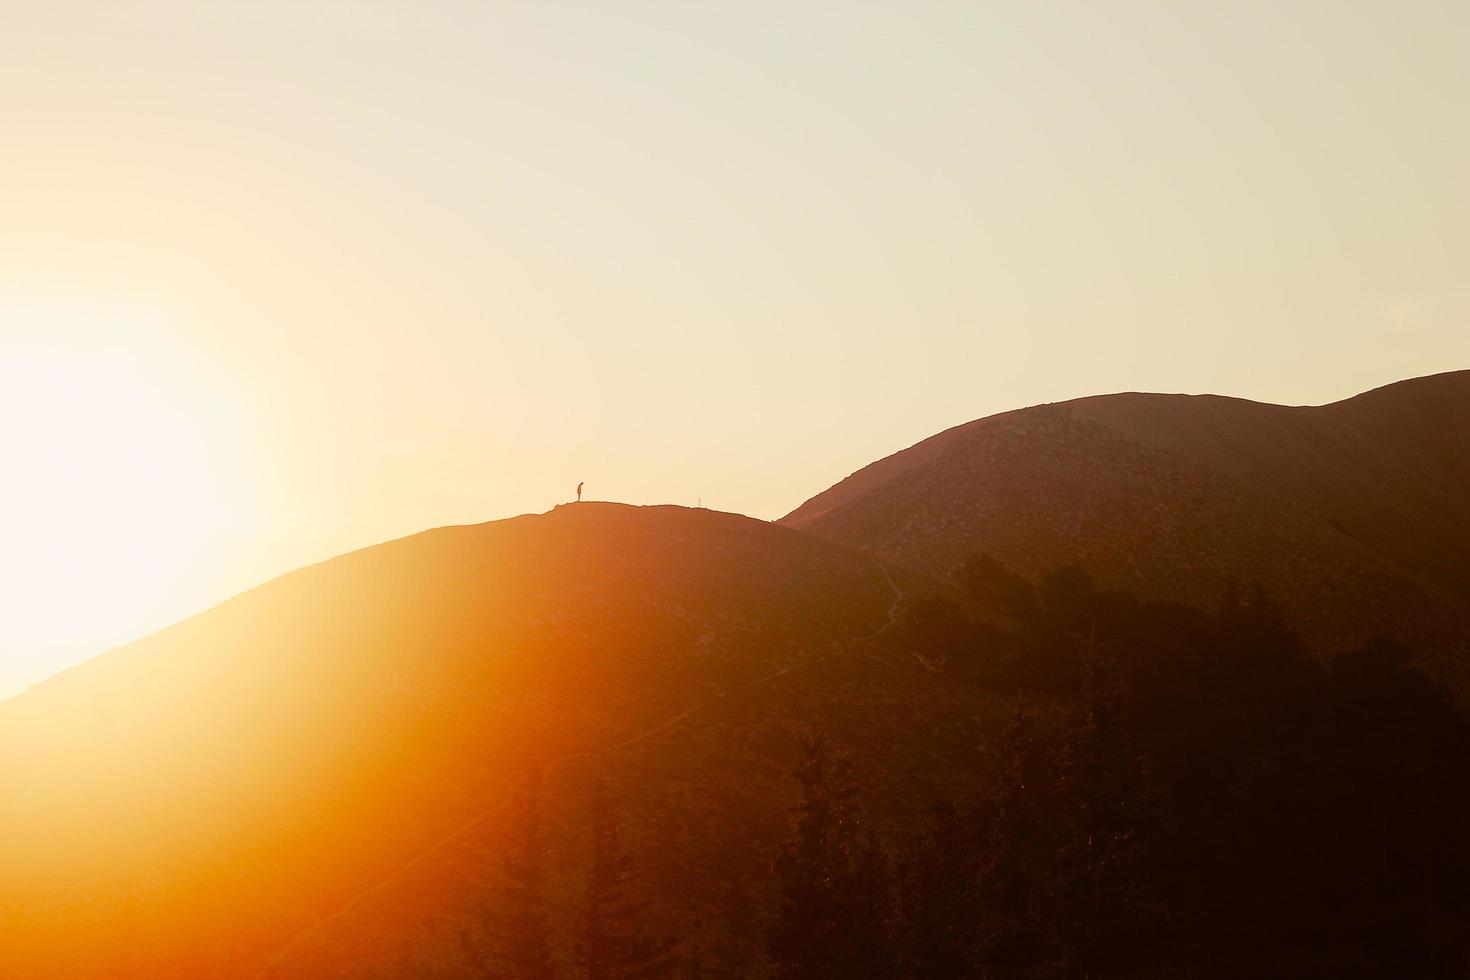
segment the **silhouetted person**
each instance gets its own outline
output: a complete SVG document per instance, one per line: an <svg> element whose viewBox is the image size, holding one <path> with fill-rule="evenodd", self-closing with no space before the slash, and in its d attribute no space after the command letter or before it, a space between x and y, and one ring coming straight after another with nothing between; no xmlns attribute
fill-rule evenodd
<svg viewBox="0 0 1470 980"><path fill-rule="evenodd" d="M581 502L583 490L583 482L579 482L577 489L577 502Z"/></svg>

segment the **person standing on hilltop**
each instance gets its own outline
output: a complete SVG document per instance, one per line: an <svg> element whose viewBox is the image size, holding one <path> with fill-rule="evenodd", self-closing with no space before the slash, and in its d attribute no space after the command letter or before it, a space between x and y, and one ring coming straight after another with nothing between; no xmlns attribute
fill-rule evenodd
<svg viewBox="0 0 1470 980"><path fill-rule="evenodd" d="M577 497L577 502L581 502L583 490L583 482L579 482L576 489Z"/></svg>

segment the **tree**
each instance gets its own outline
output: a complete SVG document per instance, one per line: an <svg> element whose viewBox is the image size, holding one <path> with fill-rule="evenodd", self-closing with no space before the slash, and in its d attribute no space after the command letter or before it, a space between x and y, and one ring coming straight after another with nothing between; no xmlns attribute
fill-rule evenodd
<svg viewBox="0 0 1470 980"><path fill-rule="evenodd" d="M977 889L982 852L977 844L983 833L979 830L980 816L973 810L962 809L943 799L932 807L929 823L921 839L904 853L901 864L904 973L917 977L942 977L963 976L971 973L975 959L975 927L980 916Z"/></svg>
<svg viewBox="0 0 1470 980"><path fill-rule="evenodd" d="M988 978L1033 977L1043 958L1047 916L1047 880L1055 854L1054 820L1048 806L1050 773L1044 748L1034 733L1034 722L1018 697L1013 718L996 747L996 764L991 785L973 808L961 809L944 800L935 806L923 841L904 856L904 964L907 974L917 977L983 976Z"/></svg>
<svg viewBox="0 0 1470 980"><path fill-rule="evenodd" d="M588 980L625 980L666 975L671 972L675 961L672 940L647 936L640 928L645 906L631 897L632 863L623 846L617 809L605 782L600 779L593 787L591 802L591 837L592 851L578 954Z"/></svg>
<svg viewBox="0 0 1470 980"><path fill-rule="evenodd" d="M1044 793L1050 778L1032 720L1018 697L1012 720L999 742L990 817L983 846L984 859L979 875L979 957L985 977L999 978L1032 976L1043 959L1049 895L1045 882L1055 850Z"/></svg>
<svg viewBox="0 0 1470 980"><path fill-rule="evenodd" d="M795 775L801 787L794 838L779 854L775 865L781 886L780 907L768 940L780 976L794 978L856 978L892 976L894 964L890 931L890 900L886 860L872 833L862 830L856 805L857 792L846 756L832 754L822 733L814 730L802 735Z"/></svg>
<svg viewBox="0 0 1470 980"><path fill-rule="evenodd" d="M958 582L972 596L984 606L1024 624L1032 624L1039 612L1036 591L1029 581L1008 569L996 559L984 553L975 553L964 562L957 575Z"/></svg>
<svg viewBox="0 0 1470 980"><path fill-rule="evenodd" d="M1150 934L1153 911L1148 895L1147 849L1154 836L1158 814L1151 770L1133 743L1128 694L1117 664L1090 647L1083 659L1080 700L1063 741L1058 761L1057 787L1065 834L1057 858L1057 920L1062 930L1060 952L1065 975L1089 978L1115 976L1137 966L1141 951L1152 948L1157 937Z"/></svg>
<svg viewBox="0 0 1470 980"><path fill-rule="evenodd" d="M541 837L540 786L539 774L533 773L526 778L514 801L514 818L507 849L500 867L500 879L484 916L494 952L487 956L469 932L462 933L461 939L472 964L482 976L520 980L547 980L554 976L549 919L545 904L544 885L544 848Z"/></svg>

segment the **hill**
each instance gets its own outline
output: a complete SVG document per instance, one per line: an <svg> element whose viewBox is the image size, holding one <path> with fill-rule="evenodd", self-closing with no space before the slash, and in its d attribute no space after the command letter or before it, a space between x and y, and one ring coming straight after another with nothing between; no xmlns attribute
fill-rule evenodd
<svg viewBox="0 0 1470 980"><path fill-rule="evenodd" d="M965 425L864 469L777 525L700 509L588 503L481 525L437 529L300 570L0 703L0 962L6 975L37 977L481 977L463 948L514 833L516 787L540 773L547 883L559 965L569 967L586 878L591 787L605 778L622 804L644 926L698 952L706 976L769 976L764 937L782 901L773 863L791 834L798 733L815 723L853 760L863 832L885 849L868 865L886 920L869 937L914 976L958 975L1003 953L1014 925L1056 964L1128 960L1105 975L1456 975L1462 970L1470 714L1383 643L1319 664L1265 603L1249 599L1210 615L1121 593L1215 607L1228 577L1262 581L1321 652L1387 632L1415 644L1430 671L1458 683L1468 619L1459 564L1465 512L1465 376L1451 374L1308 410L1205 397L1119 395L1023 410ZM1099 879L1072 862L1096 853L1135 901L1093 904ZM939 582L976 550L993 554L1031 581L981 561L957 588ZM1128 908L1092 949L1094 914ZM1107 587L1047 571L1079 562ZM993 871L1014 857L1012 888L992 890ZM1151 894L1169 907L1168 923L1147 915Z"/></svg>
<svg viewBox="0 0 1470 980"><path fill-rule="evenodd" d="M1151 597L1212 608L1229 578L1261 582L1314 643L1343 649L1376 634L1396 638L1422 652L1427 667L1466 691L1465 647L1470 625L1470 371L1398 383L1325 407L1285 407L1222 397L1130 393L1094 397L1014 411L960 425L869 465L796 509L780 521L942 578L951 576L970 552L984 551L1033 578L1060 564L1078 563L1101 581Z"/></svg>
<svg viewBox="0 0 1470 980"><path fill-rule="evenodd" d="M925 581L849 549L764 522L702 510L586 503L487 525L439 529L341 557L278 579L148 639L106 654L0 705L0 898L6 974L30 977L289 976L401 975L407 948L441 958L452 976L457 932L491 865L512 789L531 767L543 770L554 889L579 895L582 813L591 779L605 774L628 805L630 839L656 901L654 919L679 936L697 937L737 973L749 967L761 930L722 931L770 906L768 866L792 802L790 734L818 717L858 754L880 792L883 820L906 822L954 773L1005 700L956 689L878 645Z"/></svg>

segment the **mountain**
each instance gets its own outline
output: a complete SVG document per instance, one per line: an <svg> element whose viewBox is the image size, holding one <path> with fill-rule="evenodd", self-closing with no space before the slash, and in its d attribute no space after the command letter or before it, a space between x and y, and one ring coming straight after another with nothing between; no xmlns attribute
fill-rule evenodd
<svg viewBox="0 0 1470 980"><path fill-rule="evenodd" d="M588 503L479 526L443 528L354 553L285 576L147 639L101 656L0 705L0 942L6 976L53 977L391 976L408 946L455 962L458 931L493 863L513 789L532 767L543 771L553 888L569 908L581 888L583 813L591 780L604 774L628 805L628 836L655 902L652 921L717 951L738 972L761 940L755 911L771 907L769 866L795 796L788 772L797 730L819 718L871 774L881 820L905 823L959 771L972 771L975 742L1005 710L1005 699L952 686L881 643L912 598L933 590L925 579L840 545L768 523L704 510Z"/></svg>
<svg viewBox="0 0 1470 980"><path fill-rule="evenodd" d="M1467 645L1470 634L1470 370L1405 381L1324 406L1288 407L1223 397L1132 393L1100 396L1018 410L959 425L865 467L802 505L779 522L945 579L970 553L985 552L1033 579L1062 564L1078 564L1100 581L1151 597L1213 608L1231 577L1243 583L1260 582L1308 638L1327 648L1345 648L1377 635L1398 639L1420 652L1423 665L1467 693Z"/></svg>
<svg viewBox="0 0 1470 980"><path fill-rule="evenodd" d="M768 976L763 936L781 902L772 863L792 831L798 734L814 723L852 758L867 831L891 850L913 929L926 928L913 895L946 896L948 869L1006 853L998 786L1026 792L1036 817L1015 825L1042 899L1095 879L1069 870L1096 792L1142 780L1112 841L1126 851L1164 805L1158 864L1134 882L1170 899L1174 936L1149 952L1207 975L1257 974L1267 961L1294 975L1345 975L1342 965L1379 955L1371 976L1430 975L1412 963L1462 964L1470 715L1385 644L1315 665L1267 607L1248 602L1213 617L1094 590L1072 575L1038 590L1000 575L1013 607L985 610L945 580L974 552L987 552L1033 581L1074 562L1109 587L1213 609L1230 578L1259 582L1319 651L1343 650L1383 633L1417 649L1420 665L1465 692L1470 540L1470 374L1410 381L1329 406L1291 409L1225 398L1124 394L1038 407L971 422L869 466L776 524L700 509L581 503L509 520L428 531L294 572L0 703L0 974L36 978L473 976L463 946L514 831L516 789L540 774L547 881L559 962L569 965L589 854L588 803L600 778L621 802L647 929L679 939L713 976ZM1004 748L1022 744L1018 698L1037 727L1029 764ZM1094 760L1128 780L1078 781L1076 759ZM1064 918L1050 917L1057 956L1076 954ZM979 928L962 901L958 933Z"/></svg>

